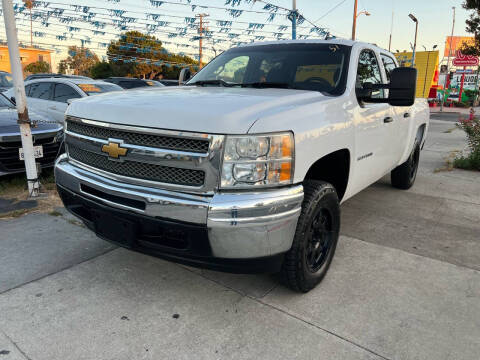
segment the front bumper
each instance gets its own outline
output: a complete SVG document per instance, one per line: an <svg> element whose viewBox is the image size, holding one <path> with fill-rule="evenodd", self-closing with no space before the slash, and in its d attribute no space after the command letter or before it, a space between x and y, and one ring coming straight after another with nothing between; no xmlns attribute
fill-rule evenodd
<svg viewBox="0 0 480 360"><path fill-rule="evenodd" d="M92 170L67 160L66 156L61 156L55 167L55 174L59 192L67 209L83 220L86 225L101 237L113 242L117 241L105 235L102 231L102 224L97 221L95 215L99 212L109 213L113 216L134 223L136 230L135 241L127 246L134 250L192 265L234 272L257 272L278 270L283 258L283 254L290 249L294 235L303 197L303 187L300 185L279 189L256 192L217 193L210 196L198 195L122 183L99 174Z"/></svg>

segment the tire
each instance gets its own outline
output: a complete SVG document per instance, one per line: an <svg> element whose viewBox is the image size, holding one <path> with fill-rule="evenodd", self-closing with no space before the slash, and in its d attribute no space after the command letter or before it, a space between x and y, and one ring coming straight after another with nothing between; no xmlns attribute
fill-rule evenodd
<svg viewBox="0 0 480 360"><path fill-rule="evenodd" d="M406 162L400 165L391 172L391 182L393 187L404 190L407 190L411 188L415 182L418 169L420 154L420 144L418 140L416 140L412 152Z"/></svg>
<svg viewBox="0 0 480 360"><path fill-rule="evenodd" d="M340 225L340 211L339 200L335 188L330 184L322 181L308 180L304 183L304 198L300 217L299 217L294 238L291 249L286 253L281 272L282 278L285 284L292 289L299 292L307 292L315 287L324 277L327 272L333 258L338 240Z"/></svg>

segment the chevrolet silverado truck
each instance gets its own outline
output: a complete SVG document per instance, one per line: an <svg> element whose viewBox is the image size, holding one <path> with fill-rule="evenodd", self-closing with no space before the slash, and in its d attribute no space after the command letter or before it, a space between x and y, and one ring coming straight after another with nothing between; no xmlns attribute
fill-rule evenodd
<svg viewBox="0 0 480 360"><path fill-rule="evenodd" d="M399 67L395 57L389 52L371 44L335 39L320 41L290 41L255 43L230 49L214 59L183 86L146 89L106 94L73 101L66 111L65 132L66 153L56 161L55 173L58 191L66 208L81 220L101 238L130 249L184 264L238 273L280 272L287 285L297 291L307 292L318 284L325 275L333 258L340 231L340 204L389 173L393 187L406 190L413 185L429 121L429 111L425 99L415 99L416 69Z"/></svg>

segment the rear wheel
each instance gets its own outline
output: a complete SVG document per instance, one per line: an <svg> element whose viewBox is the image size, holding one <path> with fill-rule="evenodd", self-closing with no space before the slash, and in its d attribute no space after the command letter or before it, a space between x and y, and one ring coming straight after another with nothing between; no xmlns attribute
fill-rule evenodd
<svg viewBox="0 0 480 360"><path fill-rule="evenodd" d="M282 269L282 276L286 285L296 291L307 292L316 286L325 276L333 258L338 240L340 225L340 213L339 200L335 189L332 185L322 181L306 180L304 184L304 197L301 214L298 221L292 247L286 255Z"/></svg>
<svg viewBox="0 0 480 360"><path fill-rule="evenodd" d="M420 142L416 141L413 148L412 152L406 162L400 165L391 172L391 182L394 187L405 190L410 189L413 185L416 179L418 168L420 156Z"/></svg>

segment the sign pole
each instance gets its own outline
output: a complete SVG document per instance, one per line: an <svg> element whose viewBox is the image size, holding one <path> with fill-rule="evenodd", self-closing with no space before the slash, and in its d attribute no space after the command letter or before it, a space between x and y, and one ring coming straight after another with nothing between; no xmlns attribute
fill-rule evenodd
<svg viewBox="0 0 480 360"><path fill-rule="evenodd" d="M457 101L461 102L462 100L462 95L464 84L466 68L466 66L463 67L463 72L462 74L460 87L459 94L459 100Z"/></svg>

